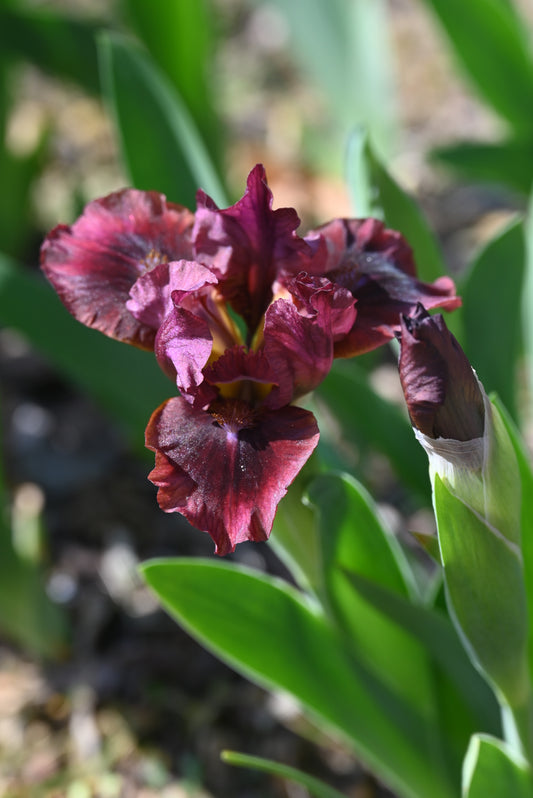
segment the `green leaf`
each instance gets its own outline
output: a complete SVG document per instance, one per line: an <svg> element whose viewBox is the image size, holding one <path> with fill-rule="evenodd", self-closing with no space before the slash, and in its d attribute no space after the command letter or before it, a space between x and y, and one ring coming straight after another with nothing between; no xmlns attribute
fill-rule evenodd
<svg viewBox="0 0 533 798"><path fill-rule="evenodd" d="M369 215L383 218L388 227L399 231L406 238L413 250L418 273L421 279L431 281L444 274L445 269L438 244L415 200L398 185L374 153L364 130L358 130L350 136L347 159L347 182L350 190L355 214L360 217Z"/></svg>
<svg viewBox="0 0 533 798"><path fill-rule="evenodd" d="M143 572L148 584L155 590L165 607L180 624L210 650L233 667L263 686L285 690L295 697L315 718L350 741L366 763L405 798L451 798L456 794L444 777L436 779L426 735L427 728L412 708L392 694L353 655L349 655L343 642L316 607L286 583L239 566L198 560L161 560L144 564Z"/></svg>
<svg viewBox="0 0 533 798"><path fill-rule="evenodd" d="M240 767L245 767L266 772L279 777L304 786L309 793L316 798L344 798L339 792L313 777L296 769L271 760L231 751L223 751L221 755L221 760L229 764Z"/></svg>
<svg viewBox="0 0 533 798"><path fill-rule="evenodd" d="M527 374L529 382L529 398L533 397L533 189L529 199L529 204L527 216L525 222L526 252L526 272L522 310L523 314L524 334L525 351L527 359Z"/></svg>
<svg viewBox="0 0 533 798"><path fill-rule="evenodd" d="M8 258L0 255L0 323L18 330L62 372L80 386L113 415L139 449L143 446L143 431L151 414L162 401L175 393L176 389L160 370L153 355L110 339L100 333L85 327L68 314L53 291L40 277Z"/></svg>
<svg viewBox="0 0 533 798"><path fill-rule="evenodd" d="M24 156L16 156L11 154L7 148L0 149L0 172L4 189L0 198L0 240L3 251L15 257L26 257L33 241L34 229L31 222L32 212L32 189L41 169L46 141L44 136L34 151Z"/></svg>
<svg viewBox="0 0 533 798"><path fill-rule="evenodd" d="M533 121L530 110L533 105L533 64L526 23L518 15L512 3L507 0L461 0L425 0L426 5L435 13L447 34L457 60L470 80L484 99L498 113L506 119L518 130L532 131Z"/></svg>
<svg viewBox="0 0 533 798"><path fill-rule="evenodd" d="M443 163L458 171L463 176L470 180L500 183L524 194L529 194L533 180L533 143L531 139L510 139L502 142L492 143L465 141L455 145L434 149L431 154L432 159Z"/></svg>
<svg viewBox="0 0 533 798"><path fill-rule="evenodd" d="M463 798L521 798L533 798L533 783L531 769L525 760L515 754L509 746L502 742L487 735L475 735L472 739L465 758L463 774Z"/></svg>
<svg viewBox="0 0 533 798"><path fill-rule="evenodd" d="M520 522L522 537L522 548L524 567L524 577L526 586L530 631L529 640L531 680L533 684L533 631L532 627L533 621L533 473L530 461L530 456L525 444L511 418L496 396L492 401L494 402L513 446L519 469L521 485L521 517Z"/></svg>
<svg viewBox="0 0 533 798"><path fill-rule="evenodd" d="M26 545L31 537L30 544L37 548L41 542L34 539L42 533L42 521L39 508L26 505L18 508L17 513L9 514L7 494L5 488L3 474L0 474L0 633L38 657L52 658L64 655L67 647L68 631L66 618L62 610L52 602L46 592L44 570L40 561L40 552L32 552L33 557L23 556L14 545L15 520L18 540Z"/></svg>
<svg viewBox="0 0 533 798"><path fill-rule="evenodd" d="M213 55L216 43L213 19L216 9L205 0L197 0L193 3L185 2L169 2L165 0L151 0L150 4L142 0L126 0L126 7L135 30L147 47L153 59L170 80L185 104L203 140L212 156L221 152L222 130L214 109L213 93L206 77L213 75Z"/></svg>
<svg viewBox="0 0 533 798"><path fill-rule="evenodd" d="M488 243L474 261L460 289L463 299L462 317L464 336L462 343L467 356L474 366L487 391L496 391L513 417L517 414L516 397L517 363L521 347L521 307L525 270L525 244L522 220L516 220ZM505 273L501 271L505 263Z"/></svg>
<svg viewBox="0 0 533 798"><path fill-rule="evenodd" d="M140 48L122 36L105 33L98 39L102 81L105 97L115 119L124 162L134 184L138 189L160 191L173 201L194 209L197 188L201 188L209 194L218 205L227 205L223 187L189 112L171 83Z"/></svg>
<svg viewBox="0 0 533 798"><path fill-rule="evenodd" d="M354 360L336 360L328 376L317 390L317 397L326 404L341 428L343 441L353 445L356 450L363 444L374 447L387 456L399 477L415 491L420 499L429 502L429 480L427 470L427 461L421 448L416 441L406 414L398 406L376 394L369 384L367 376ZM320 405L316 412L320 417ZM349 463L344 463L342 467L347 468Z"/></svg>
<svg viewBox="0 0 533 798"><path fill-rule="evenodd" d="M330 602L330 614L335 617L360 659L392 692L418 711L426 723L426 735L431 747L434 769L438 771L444 760L452 772L459 774L462 752L454 757L449 742L444 740L439 722L433 668L427 651L416 636L389 617L354 589L345 576L346 571L358 573L369 583L387 590L401 602L417 600L415 583L406 558L396 538L378 518L377 510L366 490L353 479L330 474L317 477L309 487L309 500L316 509L319 539L323 541L325 578Z"/></svg>
<svg viewBox="0 0 533 798"><path fill-rule="evenodd" d="M290 490L280 503L275 518L270 543L276 553L288 569L297 583L302 589L315 595L321 600L324 593L322 551L322 545L316 525L314 513L306 501L306 492L310 481L322 468L316 450L291 485Z"/></svg>
<svg viewBox="0 0 533 798"><path fill-rule="evenodd" d="M339 145L343 146L349 131L357 124L365 124L370 131L373 140L381 153L390 153L396 122L393 73L386 4L381 0L359 0L355 3L347 3L343 0L292 0L288 3L281 0L275 0L276 6L288 21L291 37L291 51L304 72L321 91L333 117L332 135L338 138Z"/></svg>
<svg viewBox="0 0 533 798"><path fill-rule="evenodd" d="M491 690L473 667L464 650L448 617L438 610L416 603L358 573L346 570L345 575L357 593L381 613L421 642L426 649L454 684L464 703L468 706L482 729L497 731L499 726L499 710Z"/></svg>
<svg viewBox="0 0 533 798"><path fill-rule="evenodd" d="M315 477L308 489L308 500L318 511L318 521L321 532L320 537L324 551L325 571L330 572L328 576L336 582L340 576L339 567L357 571L373 581L403 596L413 595L416 591L414 580L406 558L397 539L379 518L377 508L365 488L353 478L347 475L325 474Z"/></svg>
<svg viewBox="0 0 533 798"><path fill-rule="evenodd" d="M99 94L99 86L95 37L102 24L96 21L88 21L51 12L47 10L26 9L20 4L9 3L4 0L0 9L0 52L30 61L41 69L55 76L76 82L85 89L94 94Z"/></svg>
<svg viewBox="0 0 533 798"><path fill-rule="evenodd" d="M434 489L435 508L448 602L459 633L472 660L486 676L490 682L512 707L520 707L529 700L529 683L527 669L527 606L520 553L518 549L446 487L437 474Z"/></svg>

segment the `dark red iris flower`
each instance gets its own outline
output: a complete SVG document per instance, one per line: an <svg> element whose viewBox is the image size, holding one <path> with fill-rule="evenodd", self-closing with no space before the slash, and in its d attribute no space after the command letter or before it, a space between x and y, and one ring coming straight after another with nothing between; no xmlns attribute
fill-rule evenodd
<svg viewBox="0 0 533 798"><path fill-rule="evenodd" d="M91 203L71 228L60 224L47 237L42 248L42 268L69 311L81 322L125 342L153 350L161 367L175 381L181 395L166 401L151 417L146 432L146 445L157 453L150 479L158 486L158 501L166 512L178 511L214 538L217 552L224 555L244 540L265 540L269 535L278 503L316 445L319 433L313 414L292 404L317 386L328 373L334 356L346 356L368 350L388 340L400 326L400 313L409 313L419 300L426 306L451 309L460 304L447 277L428 285L417 281L411 253L403 239L375 220L335 220L303 238L296 234L300 219L292 208L275 209L263 166L258 165L249 173L245 195L230 208L220 209L200 190L195 214L155 193L127 189Z"/></svg>
<svg viewBox="0 0 533 798"><path fill-rule="evenodd" d="M351 324L355 315L353 298L346 292L339 292L327 279L310 277L304 272L287 281L281 296L273 295L257 329L239 330L227 312L219 281L213 282L213 273L203 265L182 263L182 283L175 273L171 297L175 306L160 326L155 343L155 353L163 369L176 380L181 396L170 399L153 414L146 431L146 445L156 452L156 465L149 478L158 486L158 503L167 512L179 511L196 526L209 532L219 554L227 553L244 540L265 540L269 535L278 503L318 443L319 432L314 415L291 404L316 387L328 373L333 359L333 331L345 316L344 327ZM187 287L191 270L199 277L193 289ZM146 275L141 282L148 283L152 276ZM206 282L199 284L202 272Z"/></svg>

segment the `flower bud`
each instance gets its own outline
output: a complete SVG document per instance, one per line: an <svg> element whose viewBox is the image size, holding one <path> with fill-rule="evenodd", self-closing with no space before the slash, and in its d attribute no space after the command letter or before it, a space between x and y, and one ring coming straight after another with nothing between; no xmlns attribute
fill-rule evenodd
<svg viewBox="0 0 533 798"><path fill-rule="evenodd" d="M400 377L413 427L432 439L442 438L467 441L482 437L484 428L484 405L482 391L478 381L464 353L453 335L449 332L441 315L430 316L422 306L418 305L414 315L402 318L401 337Z"/></svg>
<svg viewBox="0 0 533 798"><path fill-rule="evenodd" d="M527 651L528 622L521 547L521 480L513 444L497 407L491 403L460 346L448 330L441 316L431 316L419 305L413 316L401 320L400 377L415 434L428 454L441 557L450 613L471 658L493 686L502 704L510 707L518 725L527 724L518 731L523 740L529 736L529 689Z"/></svg>

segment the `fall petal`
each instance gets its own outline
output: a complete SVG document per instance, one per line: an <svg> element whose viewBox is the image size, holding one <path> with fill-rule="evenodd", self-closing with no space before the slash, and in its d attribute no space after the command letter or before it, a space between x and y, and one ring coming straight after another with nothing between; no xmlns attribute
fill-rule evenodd
<svg viewBox="0 0 533 798"><path fill-rule="evenodd" d="M126 307L132 286L141 275L167 261L191 257L191 231L194 218L191 212L180 206L168 202L158 193L127 189L89 203L81 216L72 226L59 225L46 237L41 250L41 266L69 312L86 325L97 329L111 337L146 348L152 348L156 330L151 326L137 320Z"/></svg>
<svg viewBox="0 0 533 798"><path fill-rule="evenodd" d="M157 452L156 466L148 477L159 488L158 499L161 508L167 512L180 512L195 526L209 533L216 544L216 553L225 554L234 550L236 544L248 540L265 541L270 533L277 505L317 444L319 435L314 415L295 406L258 414L253 424L236 432L235 427L226 428L221 417L192 407L180 397L169 400L153 414L146 431L146 445Z"/></svg>

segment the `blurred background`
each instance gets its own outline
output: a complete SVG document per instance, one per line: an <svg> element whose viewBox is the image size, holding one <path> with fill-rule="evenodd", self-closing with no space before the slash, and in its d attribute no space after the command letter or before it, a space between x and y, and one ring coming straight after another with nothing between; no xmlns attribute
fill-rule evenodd
<svg viewBox="0 0 533 798"><path fill-rule="evenodd" d="M343 747L306 722L289 700L246 682L194 643L160 609L136 572L138 563L152 556L212 555L212 541L178 517L161 514L147 478L152 456L143 450L143 430L150 413L173 389L145 356L73 323L38 272L39 248L45 233L58 223L72 223L88 201L127 185L164 192L170 200L194 207L194 190L201 185L220 202L233 202L243 193L247 174L256 162L264 163L276 206L294 206L302 219L302 231L335 217L382 211L387 223L404 231L388 178L414 198L435 238L428 251L460 282L479 250L524 212L533 174L533 80L514 46L507 62L493 58L505 86L500 93L483 60L492 44L467 16L454 26L454 5L427 0L4 0L0 0L0 359L3 458L0 554L0 794L15 798L305 798L307 792L266 775L221 764L219 750L229 748L277 759L325 779L352 798L389 795ZM325 457L354 473L370 489L396 528L432 528L425 461L414 445L409 451L409 493L401 481L402 435L410 432L399 398L393 352L386 350L366 358L350 377L360 388L360 423L348 442L327 426L328 400L335 406L335 374L324 389ZM252 566L288 576L268 544L242 544L233 558ZM515 1L509 33L531 44L533 8L528 0ZM460 320L470 355L477 348L468 318ZM504 398L519 415L520 379ZM508 377L490 372L494 351L480 364L495 383ZM429 258L419 265L427 280L437 275ZM362 167L375 170L364 187L359 184ZM397 437L382 426L393 415ZM488 287L497 296L502 287L493 278ZM373 422L367 408L380 409Z"/></svg>

